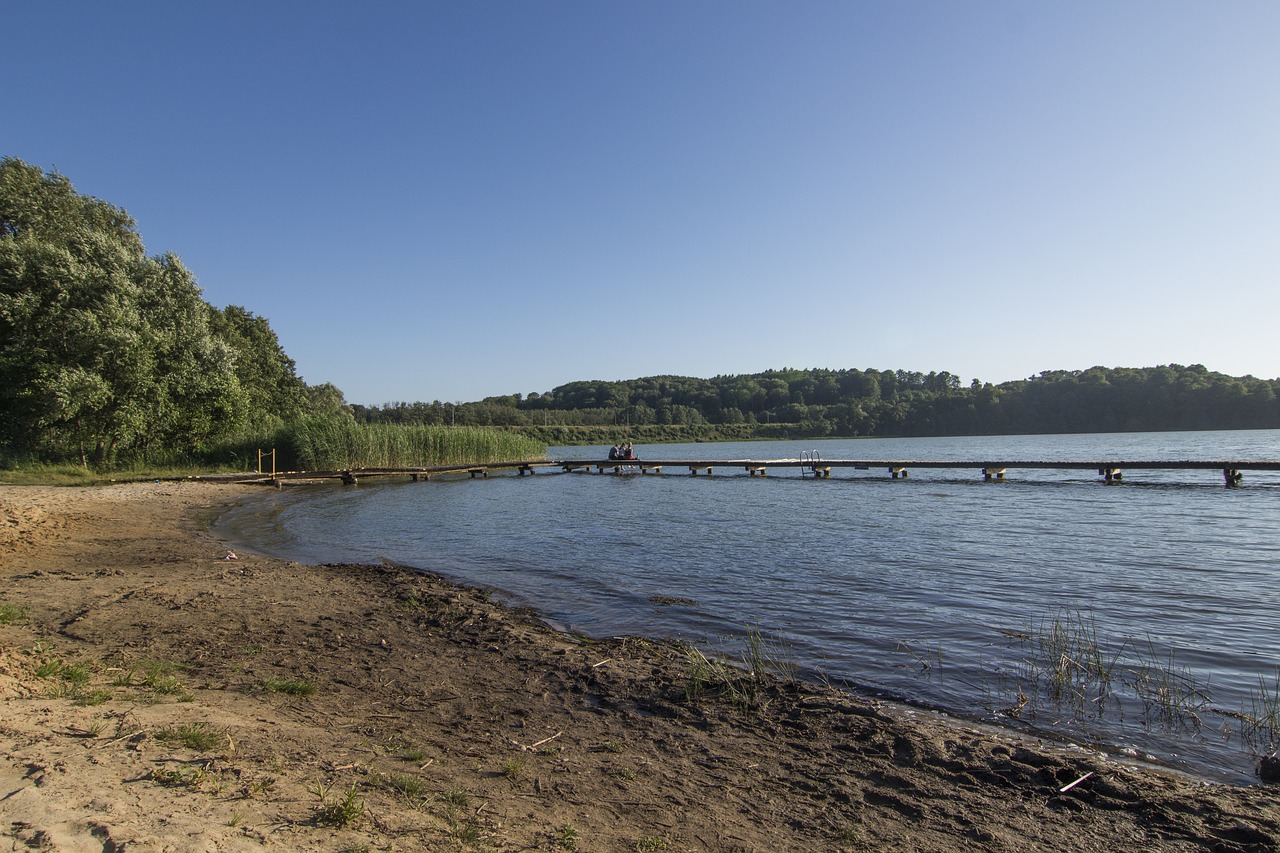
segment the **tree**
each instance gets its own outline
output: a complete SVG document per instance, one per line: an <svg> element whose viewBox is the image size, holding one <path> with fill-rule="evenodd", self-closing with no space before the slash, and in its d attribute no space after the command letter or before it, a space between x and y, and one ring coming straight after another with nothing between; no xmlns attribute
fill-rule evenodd
<svg viewBox="0 0 1280 853"><path fill-rule="evenodd" d="M109 464L121 450L144 452L152 448L196 449L235 426L241 396L229 350L211 336L208 310L191 275L173 255L148 259L133 221L123 210L75 192L68 180L11 157L0 161L0 413L0 444L49 457L76 455L84 463Z"/></svg>
<svg viewBox="0 0 1280 853"><path fill-rule="evenodd" d="M236 356L231 346L213 333L211 319L219 313L205 302L193 277L176 256L169 254L145 262L138 303L146 323L144 336L151 354L153 380L150 395L145 401L148 418L143 434L146 445L195 453L207 448L218 439L237 430L248 418L247 394L235 370Z"/></svg>
<svg viewBox="0 0 1280 853"><path fill-rule="evenodd" d="M351 408L347 403L342 391L331 383L323 383L315 386L308 386L306 390L309 413L316 416L337 418L344 420L349 420L354 418Z"/></svg>
<svg viewBox="0 0 1280 853"><path fill-rule="evenodd" d="M211 316L212 327L216 336L228 345L234 358L234 372L245 395L246 422L251 425L273 427L297 417L306 411L308 399L306 384L297 376L295 363L285 352L266 318L258 316L240 306L231 305L220 311L213 309Z"/></svg>

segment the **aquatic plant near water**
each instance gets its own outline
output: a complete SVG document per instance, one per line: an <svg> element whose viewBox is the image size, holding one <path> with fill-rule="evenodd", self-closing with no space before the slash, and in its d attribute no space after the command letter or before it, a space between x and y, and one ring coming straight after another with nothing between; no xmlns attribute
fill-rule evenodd
<svg viewBox="0 0 1280 853"><path fill-rule="evenodd" d="M1201 685L1189 669L1177 663L1175 653L1171 648L1163 660L1154 652L1154 644L1148 640L1148 656L1130 668L1131 685L1135 693L1143 703L1145 712L1149 715L1154 714L1161 724L1171 730L1186 725L1199 730L1201 723L1199 713L1208 707L1209 701L1207 686Z"/></svg>
<svg viewBox="0 0 1280 853"><path fill-rule="evenodd" d="M726 699L742 710L750 710L756 703L756 688L754 677L729 663L707 657L702 651L692 646L686 646L688 669L685 691L686 700L694 702L707 698Z"/></svg>
<svg viewBox="0 0 1280 853"><path fill-rule="evenodd" d="M769 673L787 682L796 681L798 669L792 650L786 643L776 636L765 634L758 624L747 626L744 638L744 661L753 676Z"/></svg>
<svg viewBox="0 0 1280 853"><path fill-rule="evenodd" d="M1249 697L1250 711L1245 715L1247 726L1244 737L1255 747L1255 751L1263 753L1275 751L1280 745L1280 668L1278 666L1270 683L1262 676L1258 676L1258 691L1251 691Z"/></svg>
<svg viewBox="0 0 1280 853"><path fill-rule="evenodd" d="M1000 632L1019 643L1022 655L1013 668L1019 700L1009 707L1020 713L1026 708L1034 715L1042 699L1056 708L1069 707L1075 719L1102 713L1112 695L1113 672L1128 643L1110 650L1104 649L1098 638L1098 629L1093 615L1079 610L1060 609L1020 631L1007 630Z"/></svg>
<svg viewBox="0 0 1280 853"><path fill-rule="evenodd" d="M546 448L520 434L474 427L453 427L426 425L357 424L353 421L330 419L309 419L298 422L288 432L291 454L298 466L305 470L330 470L364 468L405 467L463 464L478 464L539 459L545 456Z"/></svg>

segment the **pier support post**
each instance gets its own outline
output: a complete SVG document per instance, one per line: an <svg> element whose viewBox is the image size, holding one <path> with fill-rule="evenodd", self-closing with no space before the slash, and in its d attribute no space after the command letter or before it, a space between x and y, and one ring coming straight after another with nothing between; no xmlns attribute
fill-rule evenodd
<svg viewBox="0 0 1280 853"><path fill-rule="evenodd" d="M989 467L982 469L985 481L989 481L993 479L1003 480L1006 472L1006 468L998 468Z"/></svg>
<svg viewBox="0 0 1280 853"><path fill-rule="evenodd" d="M904 478L908 478L908 471L906 468L898 467L891 467L889 470L893 479Z"/></svg>
<svg viewBox="0 0 1280 853"><path fill-rule="evenodd" d="M1123 474L1119 469L1110 467L1100 468L1098 472L1099 474L1104 476L1105 481L1109 483L1116 482L1121 482L1123 478Z"/></svg>
<svg viewBox="0 0 1280 853"><path fill-rule="evenodd" d="M749 465L744 467L748 472L750 476L754 476L758 475L763 476L767 475L765 466L753 466Z"/></svg>
<svg viewBox="0 0 1280 853"><path fill-rule="evenodd" d="M1228 487L1238 486L1242 480L1242 473L1236 469L1223 469L1223 472L1225 483Z"/></svg>
<svg viewBox="0 0 1280 853"><path fill-rule="evenodd" d="M357 485L357 479L351 471L343 471L341 474L341 482L345 485Z"/></svg>

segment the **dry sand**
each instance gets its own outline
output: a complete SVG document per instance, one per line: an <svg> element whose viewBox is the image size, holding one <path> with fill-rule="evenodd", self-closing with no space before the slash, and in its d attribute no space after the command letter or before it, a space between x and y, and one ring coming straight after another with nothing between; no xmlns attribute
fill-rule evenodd
<svg viewBox="0 0 1280 853"><path fill-rule="evenodd" d="M250 487L168 482L89 488L0 487L0 602L23 608L14 624L0 625L0 837L15 851L390 850L768 851L801 850L1187 850L1270 851L1280 849L1280 798L1275 787L1219 786L1109 760L1103 756L896 708L815 685L761 684L753 710L723 698L686 696L690 668L682 648L635 638L592 641L553 632L531 614L491 604L483 593L394 567L310 566L245 555L234 561L208 531L209 520L225 505L254 498ZM284 691L299 684L315 686L309 696Z"/></svg>

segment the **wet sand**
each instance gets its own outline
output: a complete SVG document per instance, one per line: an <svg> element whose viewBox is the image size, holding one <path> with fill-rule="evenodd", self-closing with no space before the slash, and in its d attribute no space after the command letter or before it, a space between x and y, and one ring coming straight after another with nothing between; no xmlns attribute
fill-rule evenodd
<svg viewBox="0 0 1280 853"><path fill-rule="evenodd" d="M1119 762L1099 754L883 704L817 685L741 678L735 698L707 684L701 696L690 697L691 667L685 648L638 638L594 640L554 632L529 612L503 608L478 591L396 567L309 566L239 553L234 561L207 529L219 510L255 496L252 486L150 483L93 488L0 487L0 605L14 620L0 627L0 831L16 850L559 850L604 851L959 850L1184 850L1271 851L1280 849L1280 793L1275 786L1227 787Z"/></svg>

